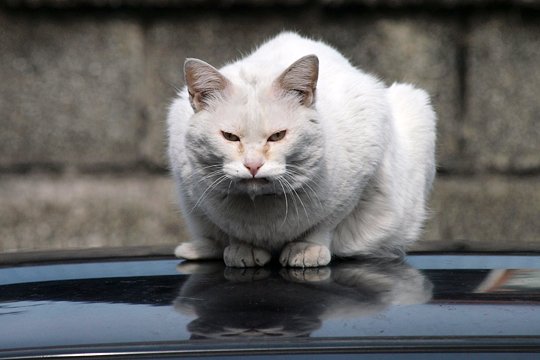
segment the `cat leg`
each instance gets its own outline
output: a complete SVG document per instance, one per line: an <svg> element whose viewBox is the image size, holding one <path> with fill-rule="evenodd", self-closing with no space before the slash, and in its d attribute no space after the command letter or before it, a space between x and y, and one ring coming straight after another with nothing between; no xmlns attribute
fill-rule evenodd
<svg viewBox="0 0 540 360"><path fill-rule="evenodd" d="M188 260L221 259L223 255L224 243L224 239L226 239L226 235L214 225L197 214L191 214L185 216L186 223L191 237L190 241L183 242L174 249L175 256Z"/></svg>
<svg viewBox="0 0 540 360"><path fill-rule="evenodd" d="M226 247L223 254L223 258L226 266L233 267L242 268L260 266L266 265L271 260L271 255L269 251L238 241L231 240L230 245Z"/></svg>
<svg viewBox="0 0 540 360"><path fill-rule="evenodd" d="M297 267L317 267L327 265L331 259L331 255L329 247L332 237L330 230L326 229L317 229L312 232L302 241L289 243L282 250L280 258L280 262L282 266Z"/></svg>

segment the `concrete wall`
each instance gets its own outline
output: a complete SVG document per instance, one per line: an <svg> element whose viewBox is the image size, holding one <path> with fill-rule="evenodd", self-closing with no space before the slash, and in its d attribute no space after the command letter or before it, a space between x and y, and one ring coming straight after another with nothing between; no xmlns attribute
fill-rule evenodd
<svg viewBox="0 0 540 360"><path fill-rule="evenodd" d="M287 28L331 43L360 67L378 75L388 83L406 80L430 91L439 117L439 174L432 200L432 216L423 238L413 249L422 250L540 250L540 6L540 0L495 1L425 0L255 0L187 1L161 0L5 0L0 7L0 251L130 245L173 244L186 238L164 157L164 120L168 104L182 82L182 64L186 57L197 57L219 66L250 51L257 43Z"/></svg>

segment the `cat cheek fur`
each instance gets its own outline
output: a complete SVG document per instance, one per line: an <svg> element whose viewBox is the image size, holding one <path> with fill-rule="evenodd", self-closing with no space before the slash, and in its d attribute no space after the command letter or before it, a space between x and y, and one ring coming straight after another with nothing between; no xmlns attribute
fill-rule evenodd
<svg viewBox="0 0 540 360"><path fill-rule="evenodd" d="M248 56L218 70L197 59L189 63L186 70L187 87L172 104L168 118L169 154L172 173L177 185L181 206L194 247L178 247L177 256L199 258L213 257L227 248L225 262L237 266L263 265L278 251L285 266L322 266L330 259L328 250L338 256L390 256L399 253L419 236L426 213L426 202L435 173L435 115L425 92L405 84L395 84L389 87L354 67L337 51L324 43L307 39L293 33L282 33ZM228 173L230 167L240 171L247 146L260 152L270 134L284 129L288 131L282 143L270 145L264 166L285 172L265 189L275 188L269 197L259 182L235 188L234 172ZM219 133L223 130L241 136L241 144L228 144Z"/></svg>

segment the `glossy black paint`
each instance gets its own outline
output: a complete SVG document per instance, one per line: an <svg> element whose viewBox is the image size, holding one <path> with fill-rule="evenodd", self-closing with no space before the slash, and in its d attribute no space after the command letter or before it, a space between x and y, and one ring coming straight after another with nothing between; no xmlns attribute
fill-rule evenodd
<svg viewBox="0 0 540 360"><path fill-rule="evenodd" d="M309 354L324 354L346 359L351 354L378 354L380 358L396 356L400 353L451 353L448 358L458 358L468 352L520 352L520 358L536 358L528 355L540 351L540 256L466 256L420 255L408 257L407 262L371 260L337 261L325 268L300 270L275 267L256 269L227 269L219 262L180 262L171 258L115 259L72 262L0 266L0 359L44 355L68 357L80 356L177 357L201 355L258 357L262 355L286 353L299 359Z"/></svg>

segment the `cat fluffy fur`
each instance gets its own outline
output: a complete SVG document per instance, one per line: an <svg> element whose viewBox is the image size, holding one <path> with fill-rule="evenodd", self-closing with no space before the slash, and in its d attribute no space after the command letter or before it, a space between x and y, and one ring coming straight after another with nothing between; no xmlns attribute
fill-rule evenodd
<svg viewBox="0 0 540 360"><path fill-rule="evenodd" d="M326 44L286 32L265 43L250 55L218 70L228 81L229 90L216 92L201 111L195 111L186 87L172 103L168 117L169 156L172 173L177 185L180 205L192 239L176 248L175 255L187 259L224 258L226 265L240 267L264 265L276 254L284 266L319 266L328 264L331 255L346 257L360 255L385 257L403 253L405 247L418 237L426 216L426 202L435 174L435 115L428 96L424 91L405 84L386 86L374 77L360 71L334 49ZM276 79L295 61L309 54L315 54L319 60L317 85L313 106L304 106L287 94L275 95ZM235 174L247 178L241 162L251 155L267 156L261 169L269 179L290 170L286 178L289 185L274 180L271 195L253 185L242 187ZM281 129L288 129L283 142L263 145L260 140ZM223 139L220 131L243 134L242 142L230 143Z"/></svg>

